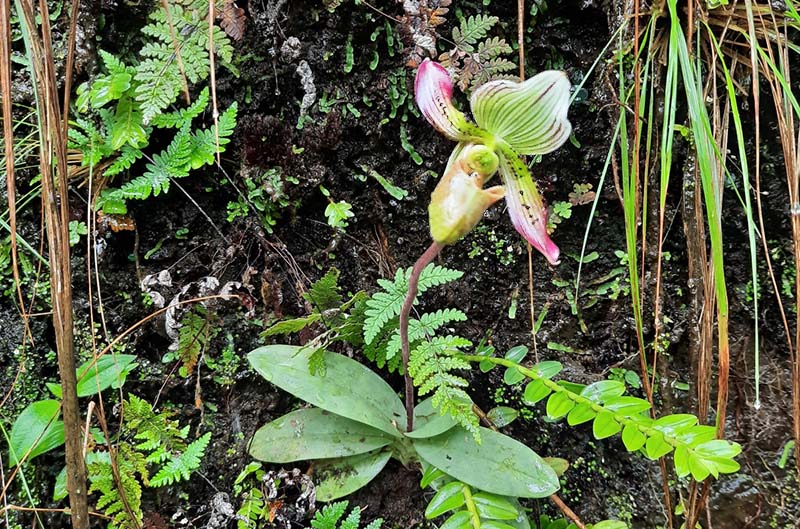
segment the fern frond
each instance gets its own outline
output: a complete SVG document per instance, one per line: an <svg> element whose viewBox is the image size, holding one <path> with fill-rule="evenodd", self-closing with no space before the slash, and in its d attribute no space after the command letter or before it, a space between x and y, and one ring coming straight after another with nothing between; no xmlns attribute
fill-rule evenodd
<svg viewBox="0 0 800 529"><path fill-rule="evenodd" d="M144 457L141 453L130 449L130 445L122 443L120 447L116 460L122 492L121 496L114 478L110 457L107 452L96 452L87 456L87 467L90 484L89 493L96 492L100 494L96 507L111 519L108 527L119 529L132 529L141 527L143 516L141 505L142 489L140 481L147 484L148 474Z"/></svg>
<svg viewBox="0 0 800 529"><path fill-rule="evenodd" d="M399 315L405 297L408 289L408 284L411 268L397 271L393 281L379 279L378 283L383 290L375 293L367 302L367 307L364 328L364 340L366 344L371 344L379 334L389 320ZM428 288L445 284L463 276L463 272L446 268L438 265L430 264L420 274L418 285L418 294L424 293Z"/></svg>
<svg viewBox="0 0 800 529"><path fill-rule="evenodd" d="M171 484L178 481L184 480L188 480L192 472L199 467L202 459L211 437L211 433L208 432L188 445L184 451L172 459L157 472L150 481L150 487L158 487Z"/></svg>
<svg viewBox="0 0 800 529"><path fill-rule="evenodd" d="M473 52L475 44L484 37L499 20L497 16L475 15L461 20L460 27L453 28L452 35L453 39L457 47L467 52Z"/></svg>
<svg viewBox="0 0 800 529"><path fill-rule="evenodd" d="M411 353L408 371L422 396L433 392L432 403L440 413L446 413L463 426L479 440L478 418L472 411L472 402L463 388L468 387L469 382L452 371L470 370L470 363L457 356L462 353L460 349L472 346L470 341L457 336L444 336L421 342Z"/></svg>
<svg viewBox="0 0 800 529"><path fill-rule="evenodd" d="M143 151L139 148L126 144L121 149L117 158L103 173L107 176L113 176L127 170L139 159L143 156Z"/></svg>
<svg viewBox="0 0 800 529"><path fill-rule="evenodd" d="M120 196L125 199L146 199L151 195L155 196L168 191L171 178L182 178L189 174L188 164L191 153L191 136L186 126L175 137L164 152L153 156L153 162L146 165L146 170L144 174L123 185L120 189Z"/></svg>
<svg viewBox="0 0 800 529"><path fill-rule="evenodd" d="M208 105L209 99L209 90L206 86L200 93L195 101L189 107L171 112L158 115L153 118L150 123L155 127L164 128L173 128L180 129L202 113Z"/></svg>
<svg viewBox="0 0 800 529"><path fill-rule="evenodd" d="M457 309L448 308L435 311L437 312L423 314L419 319L410 319L409 324L409 342L413 344L418 341L427 337L432 337L437 330L448 323L467 320L466 314ZM392 335L387 344L386 353L387 360L395 356L401 349L400 334L398 328Z"/></svg>
<svg viewBox="0 0 800 529"><path fill-rule="evenodd" d="M311 528L316 529L359 529L361 518L361 511L360 507L355 507L343 521L342 519L350 502L346 501L332 503L324 507L316 512L314 517L311 521ZM365 529L381 529L383 520L379 518L363 528Z"/></svg>
<svg viewBox="0 0 800 529"><path fill-rule="evenodd" d="M324 276L312 284L309 290L303 294L303 298L317 311L322 312L342 306L343 300L339 290L338 281L340 274L339 270L335 268L331 268Z"/></svg>
<svg viewBox="0 0 800 529"><path fill-rule="evenodd" d="M482 63L502 55L512 53L512 48L505 40L499 37L493 37L479 43L477 53Z"/></svg>
<svg viewBox="0 0 800 529"><path fill-rule="evenodd" d="M192 169L197 169L205 165L210 165L215 162L218 145L220 153L225 151L225 146L230 142L230 138L236 125L236 118L238 106L235 101L227 110L220 115L218 122L218 131L215 135L214 127L197 131L191 135L191 150L189 158Z"/></svg>
<svg viewBox="0 0 800 529"><path fill-rule="evenodd" d="M403 270L398 270L395 275L394 281L390 282L384 279L379 279L378 283L384 290L375 293L367 302L366 317L364 327L364 339L366 344L371 344L389 320L399 315L408 286L408 274Z"/></svg>

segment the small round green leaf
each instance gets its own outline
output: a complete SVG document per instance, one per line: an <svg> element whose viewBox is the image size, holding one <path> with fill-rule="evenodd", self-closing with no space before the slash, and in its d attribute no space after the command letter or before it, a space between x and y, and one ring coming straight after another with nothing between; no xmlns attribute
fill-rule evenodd
<svg viewBox="0 0 800 529"><path fill-rule="evenodd" d="M614 380L602 380L585 387L580 393L583 396L595 402L600 403L605 401L608 399L621 396L625 391L625 387L624 383Z"/></svg>
<svg viewBox="0 0 800 529"><path fill-rule="evenodd" d="M527 377L515 367L510 367L505 370L503 378L504 383L511 385L517 384Z"/></svg>
<svg viewBox="0 0 800 529"><path fill-rule="evenodd" d="M621 430L621 426L615 419L613 414L607 411L603 411L598 414L593 423L593 435L598 439L603 439L615 435Z"/></svg>
<svg viewBox="0 0 800 529"><path fill-rule="evenodd" d="M467 511L460 511L449 517L445 523L441 525L439 529L472 529L471 514Z"/></svg>
<svg viewBox="0 0 800 529"><path fill-rule="evenodd" d="M646 443L646 436L639 430L635 424L629 423L624 427L622 434L622 440L627 450L632 452L640 449Z"/></svg>
<svg viewBox="0 0 800 529"><path fill-rule="evenodd" d="M553 377L560 372L563 368L562 364L556 361L543 361L533 366L531 369L537 372L540 377L549 379Z"/></svg>
<svg viewBox="0 0 800 529"><path fill-rule="evenodd" d="M534 380L527 384L523 395L523 399L526 405L533 405L546 397L551 393L551 389L545 385L541 380Z"/></svg>
<svg viewBox="0 0 800 529"><path fill-rule="evenodd" d="M575 401L571 400L566 392L557 392L552 394L548 400L546 407L546 412L549 417L553 419L558 419L570 412L575 405Z"/></svg>
<svg viewBox="0 0 800 529"><path fill-rule="evenodd" d="M487 520L481 522L481 529L515 529L515 527L511 525L501 522L494 520Z"/></svg>
<svg viewBox="0 0 800 529"><path fill-rule="evenodd" d="M581 424L593 419L596 415L596 413L589 404L583 402L576 405L569 413L567 417L567 421L570 426L573 426Z"/></svg>
<svg viewBox="0 0 800 529"><path fill-rule="evenodd" d="M519 363L523 360L528 353L528 348L523 345L520 345L510 348L505 355L504 359L510 360L514 362Z"/></svg>
<svg viewBox="0 0 800 529"><path fill-rule="evenodd" d="M428 519L432 519L442 515L447 512L457 509L465 504L465 497L463 493L463 489L464 485L460 482L454 481L443 486L433 497L426 508L424 516Z"/></svg>
<svg viewBox="0 0 800 529"><path fill-rule="evenodd" d="M670 452L673 446L666 442L662 434L656 433L648 438L645 444L646 453L647 457L653 460L656 460Z"/></svg>
<svg viewBox="0 0 800 529"><path fill-rule="evenodd" d="M484 492L473 494L473 501L481 518L496 520L514 520L518 517L519 513L515 506L506 498L501 496Z"/></svg>
<svg viewBox="0 0 800 529"><path fill-rule="evenodd" d="M365 453L392 443L394 438L374 428L318 408L296 410L261 427L255 434L249 446L249 452L254 458L271 463L284 463L306 460L345 457Z"/></svg>

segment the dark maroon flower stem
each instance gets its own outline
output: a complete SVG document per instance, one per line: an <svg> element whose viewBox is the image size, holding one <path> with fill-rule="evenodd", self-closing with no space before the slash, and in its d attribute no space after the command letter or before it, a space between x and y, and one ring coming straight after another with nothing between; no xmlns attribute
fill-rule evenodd
<svg viewBox="0 0 800 529"><path fill-rule="evenodd" d="M408 370L410 355L410 346L408 334L409 316L418 291L419 277L426 266L432 262L442 249L444 245L434 241L415 263L410 275L408 289L399 317L399 323L405 383L405 404L407 416L407 432L411 432L413 428L414 402L414 389L413 382Z"/></svg>

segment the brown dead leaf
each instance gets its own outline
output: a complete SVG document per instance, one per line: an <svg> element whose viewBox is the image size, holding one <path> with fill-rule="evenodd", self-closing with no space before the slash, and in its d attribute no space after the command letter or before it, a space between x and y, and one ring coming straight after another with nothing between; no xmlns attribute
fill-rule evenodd
<svg viewBox="0 0 800 529"><path fill-rule="evenodd" d="M219 16L220 20L220 26L226 33L229 37L236 41L240 40L244 34L246 26L246 17L244 9L239 7L233 0L224 0L223 7Z"/></svg>

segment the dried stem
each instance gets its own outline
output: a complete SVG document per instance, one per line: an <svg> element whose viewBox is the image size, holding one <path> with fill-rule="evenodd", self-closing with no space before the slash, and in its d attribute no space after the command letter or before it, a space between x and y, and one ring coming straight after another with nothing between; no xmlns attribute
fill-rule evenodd
<svg viewBox="0 0 800 529"><path fill-rule="evenodd" d="M426 266L442 251L443 245L434 241L415 263L410 275L408 289L399 317L399 322L405 385L405 404L407 416L407 432L411 432L413 428L414 394L413 382L409 373L408 368L410 357L410 347L408 333L409 315L418 291L419 277Z"/></svg>

